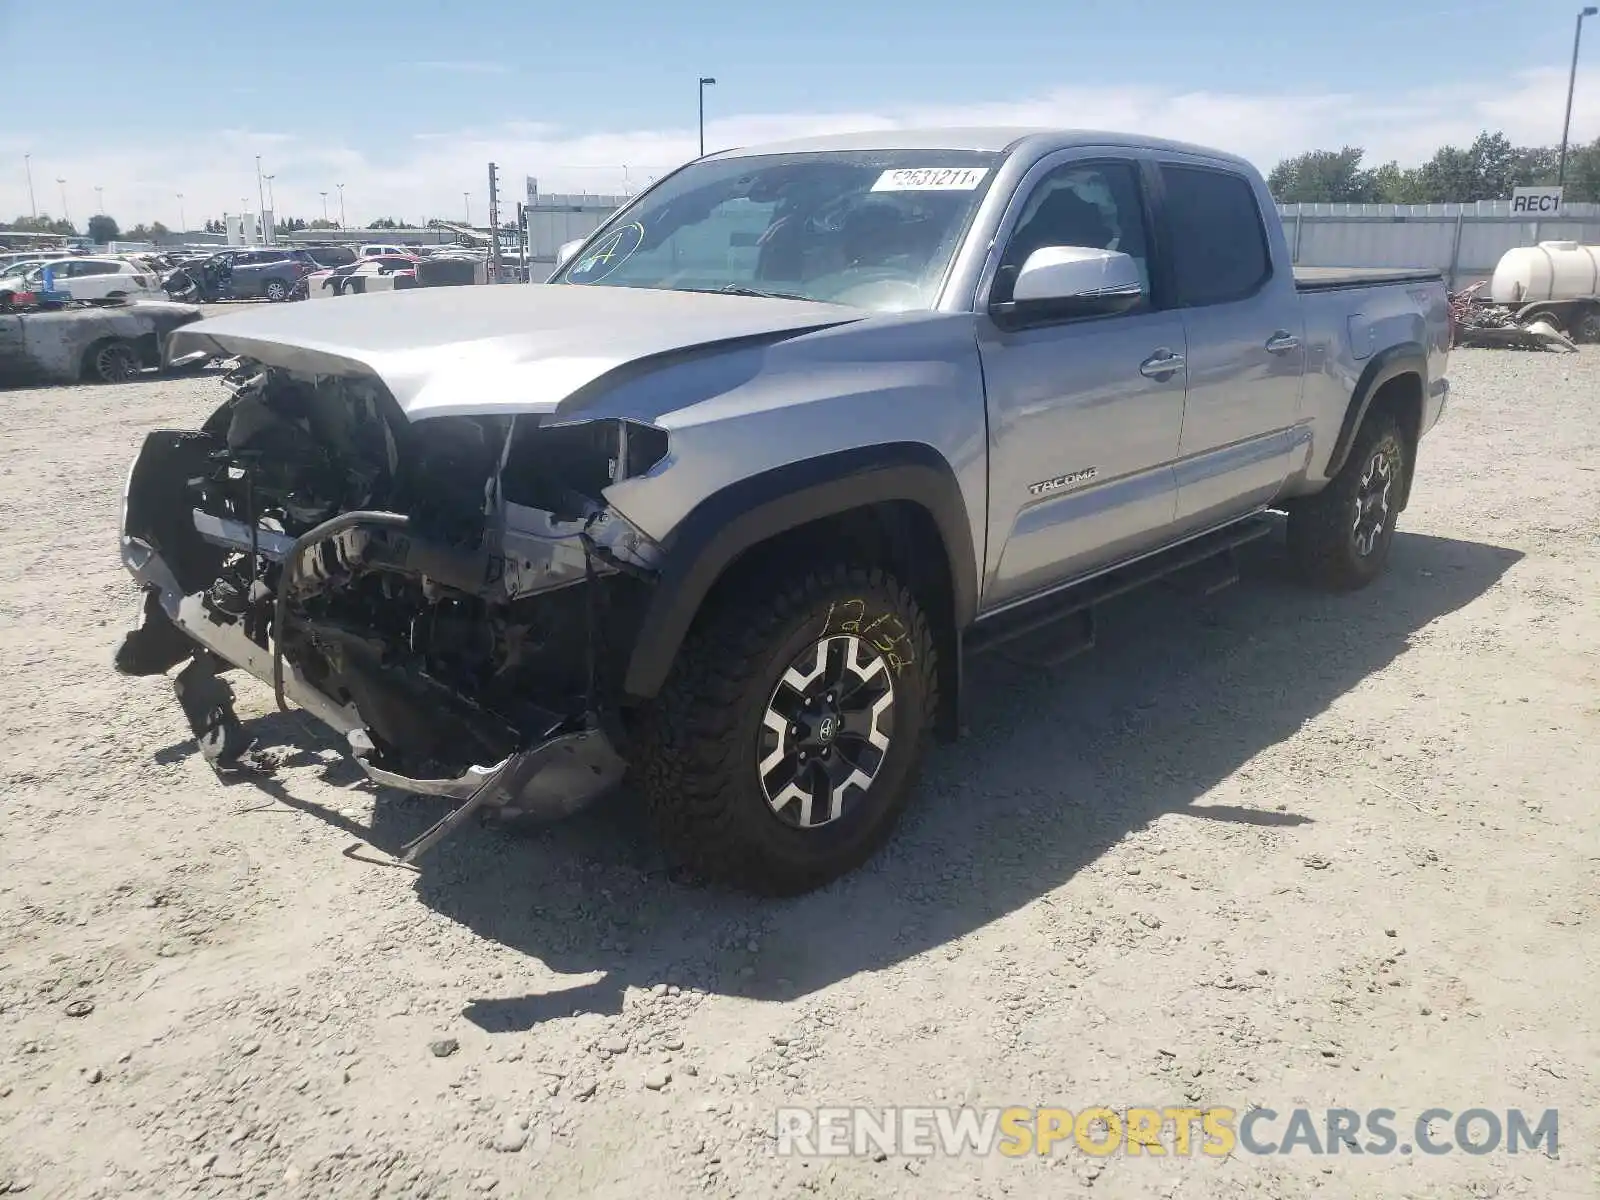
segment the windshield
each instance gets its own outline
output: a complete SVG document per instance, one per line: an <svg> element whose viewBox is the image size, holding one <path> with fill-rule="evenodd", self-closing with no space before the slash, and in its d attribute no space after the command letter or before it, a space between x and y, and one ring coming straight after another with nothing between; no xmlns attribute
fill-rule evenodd
<svg viewBox="0 0 1600 1200"><path fill-rule="evenodd" d="M766 155L693 163L662 182L602 229L554 279L556 283L776 295L890 311L931 308L961 238L992 177L998 156L989 152L900 150Z"/></svg>

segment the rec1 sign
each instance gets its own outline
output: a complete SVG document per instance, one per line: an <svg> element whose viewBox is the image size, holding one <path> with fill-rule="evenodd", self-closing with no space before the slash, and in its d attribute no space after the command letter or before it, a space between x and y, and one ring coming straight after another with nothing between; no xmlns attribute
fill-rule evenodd
<svg viewBox="0 0 1600 1200"><path fill-rule="evenodd" d="M1559 186L1551 187L1514 187L1511 205L1512 216L1524 215L1538 217L1553 217L1559 215L1562 200L1563 188Z"/></svg>

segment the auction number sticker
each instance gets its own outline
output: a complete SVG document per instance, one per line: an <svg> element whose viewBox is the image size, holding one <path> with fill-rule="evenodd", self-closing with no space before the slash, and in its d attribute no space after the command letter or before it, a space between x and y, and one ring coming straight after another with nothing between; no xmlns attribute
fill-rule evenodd
<svg viewBox="0 0 1600 1200"><path fill-rule="evenodd" d="M939 167L935 168L911 168L886 170L879 177L870 190L874 192L903 191L968 191L976 189L988 174L988 168L964 168Z"/></svg>

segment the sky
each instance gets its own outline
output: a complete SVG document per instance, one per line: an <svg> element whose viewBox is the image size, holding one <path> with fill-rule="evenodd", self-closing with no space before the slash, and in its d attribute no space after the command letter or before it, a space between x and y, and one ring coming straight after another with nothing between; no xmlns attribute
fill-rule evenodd
<svg viewBox="0 0 1600 1200"><path fill-rule="evenodd" d="M1559 142L1576 12L1570 0L1342 0L1338 3L1016 0L995 5L959 0L810 0L796 5L708 0L574 2L283 0L259 3L0 0L0 57L12 65L10 98L0 111L0 220L37 210L82 221L102 208L125 226L157 220L174 227L257 207L259 154L279 217L329 214L359 225L380 217L486 220L488 162L498 162L503 196L513 206L532 175L543 192L634 190L697 153L697 80L705 75L707 149L823 132L919 125L1021 124L1116 130L1193 140L1245 155L1263 169L1302 149L1364 146L1369 160L1416 164L1442 143L1466 144L1482 129L1501 129L1518 145ZM1600 18L1587 20L1571 140L1600 138Z"/></svg>

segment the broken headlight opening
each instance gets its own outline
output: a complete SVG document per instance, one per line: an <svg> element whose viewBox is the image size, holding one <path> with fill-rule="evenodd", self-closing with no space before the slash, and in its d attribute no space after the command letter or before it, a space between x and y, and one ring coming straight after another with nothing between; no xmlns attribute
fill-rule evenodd
<svg viewBox="0 0 1600 1200"><path fill-rule="evenodd" d="M343 734L370 777L389 785L466 801L454 820L482 803L542 816L570 812L621 777L619 698L625 661L654 582L659 548L604 500L607 486L658 467L668 452L665 432L618 418L562 423L539 417L441 417L410 425L376 378L293 374L245 363L227 378L232 394L200 430L151 432L129 475L123 521L123 559L147 593L144 622L117 651L119 671L153 675L192 659L176 680L179 697L202 749L220 770L236 767L250 746L219 673L238 666L273 685L280 707L302 706Z"/></svg>

